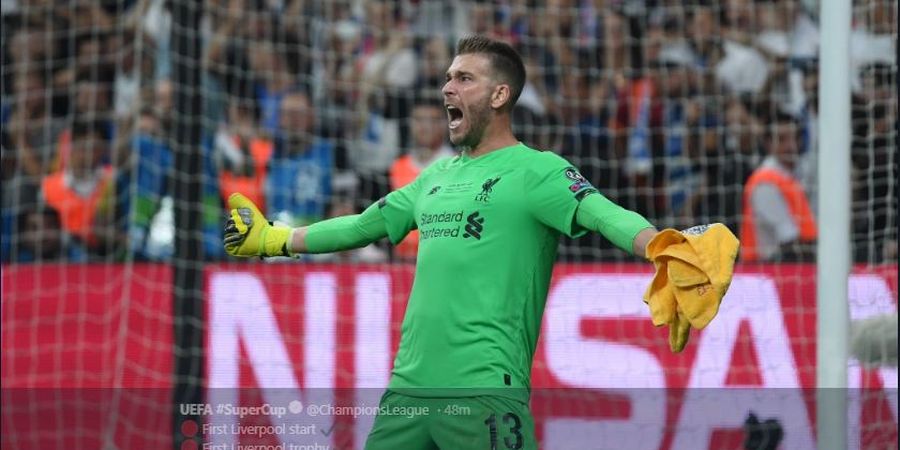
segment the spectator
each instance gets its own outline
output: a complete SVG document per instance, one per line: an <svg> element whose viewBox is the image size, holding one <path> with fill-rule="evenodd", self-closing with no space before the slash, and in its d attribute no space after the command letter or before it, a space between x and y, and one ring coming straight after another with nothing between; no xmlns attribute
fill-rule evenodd
<svg viewBox="0 0 900 450"><path fill-rule="evenodd" d="M58 213L63 230L83 243L92 254L103 255L114 249L119 240L116 230L106 226L110 221L113 212L113 169L108 165L103 163L109 152L109 141L102 123L96 120L80 119L73 124L71 150L68 163L65 167L45 177L41 187L41 195L47 205Z"/></svg>
<svg viewBox="0 0 900 450"><path fill-rule="evenodd" d="M592 79L584 68L574 68L563 76L559 94L553 98L554 114L558 120L562 132L560 149L563 155L577 167L581 167L583 175L602 191L608 192L619 187L616 183L620 179L616 157L611 151L609 123L612 118L611 106L615 94L611 80L604 78Z"/></svg>
<svg viewBox="0 0 900 450"><path fill-rule="evenodd" d="M79 32L74 37L74 55L70 55L71 59L65 68L56 75L54 82L54 88L64 92L81 79L87 78L94 71L100 71L114 63L109 47L111 36L108 32L89 29Z"/></svg>
<svg viewBox="0 0 900 450"><path fill-rule="evenodd" d="M23 24L18 30L13 26L4 25L2 34L5 39L4 50L8 52L10 58L4 61L4 77L11 73L22 71L30 73L40 73L45 79L45 84L61 97L71 84L75 74L66 68L71 64L71 58L68 53L72 38L70 33L59 32L58 30L70 30L68 22L60 15L58 10L67 8L48 8L42 12L41 8L28 8L22 19ZM10 37L10 30L16 30ZM6 70L12 66L16 70Z"/></svg>
<svg viewBox="0 0 900 450"><path fill-rule="evenodd" d="M169 129L173 120L174 108L174 87L173 82L169 79L161 79L154 84L154 94L153 101L147 103L152 105L157 118L163 121L164 129Z"/></svg>
<svg viewBox="0 0 900 450"><path fill-rule="evenodd" d="M468 20L465 23L468 29L463 34L479 34L488 36L494 39L509 40L510 36L509 23L505 20L505 15L502 6L493 2L482 2L476 1L467 3Z"/></svg>
<svg viewBox="0 0 900 450"><path fill-rule="evenodd" d="M523 58L532 59L540 66L540 74L543 74L543 83L528 74L536 84L546 87L548 95L557 95L566 67L572 67L578 64L582 43L578 34L583 30L579 26L579 13L577 3L571 0L554 0L539 6L533 6L533 12L527 27L528 36L522 39ZM610 39L609 46L614 47L623 41L605 34ZM595 49L589 53L597 53Z"/></svg>
<svg viewBox="0 0 900 450"><path fill-rule="evenodd" d="M417 78L415 54L409 43L404 24L394 3L383 0L366 2L369 29L362 59L361 100L359 104L364 108L360 115L364 121L359 143L356 147L353 160L361 182L361 196L363 201L373 201L388 193L387 171L405 143L406 126L405 121L409 113L410 92Z"/></svg>
<svg viewBox="0 0 900 450"><path fill-rule="evenodd" d="M115 68L115 75L112 93L113 97L113 108L117 119L124 120L133 119L140 100L139 96L142 88L152 86L155 74L154 56L156 52L154 43L149 35L139 34L131 29L113 36L110 40L110 53L115 56L111 62Z"/></svg>
<svg viewBox="0 0 900 450"><path fill-rule="evenodd" d="M543 35L546 31L535 13L521 19L528 25L523 27L523 33L520 37L520 42L517 46L517 50L521 52L522 57L527 69L527 84L522 96L528 97L526 93L530 87L537 90L536 94L544 100L550 100L545 97L555 91L558 85L557 71L553 70L556 62L556 56L548 42ZM535 109L529 105L529 109Z"/></svg>
<svg viewBox="0 0 900 450"><path fill-rule="evenodd" d="M767 2L754 1L754 15L759 24L753 39L756 46L770 58L793 59L804 59L815 57L818 52L819 33L815 24L797 0L780 0Z"/></svg>
<svg viewBox="0 0 900 450"><path fill-rule="evenodd" d="M661 105L652 101L655 95L655 84L651 77L645 76L630 81L617 92L617 111L612 121L612 149L621 162L623 176L627 185L638 189L629 193L634 197L630 199L619 198L621 203L645 215L656 218L658 214L654 210L650 201L645 198L637 199L639 190L642 198L646 196L652 180L658 178L652 177L651 130L661 127L662 114Z"/></svg>
<svg viewBox="0 0 900 450"><path fill-rule="evenodd" d="M444 128L446 117L442 102L436 99L419 99L413 109L410 126L413 138L413 145L410 152L394 161L390 171L391 189L397 189L413 181L420 171L441 158L451 156L455 153L446 141Z"/></svg>
<svg viewBox="0 0 900 450"><path fill-rule="evenodd" d="M281 103L280 122L280 132L275 142L274 153L266 181L266 194L268 201L268 210L273 217L293 227L305 225L323 220L326 215L332 189L332 174L334 163L333 145L315 135L315 122L316 112L307 95L301 92L294 92L286 95Z"/></svg>
<svg viewBox="0 0 900 450"><path fill-rule="evenodd" d="M353 116L353 109L357 107L356 97L358 88L355 53L361 44L361 32L358 25L348 20L322 26L326 29L321 57L317 59L313 69L314 85L318 87L310 93L320 116L325 135L337 139L349 140L357 135L359 126Z"/></svg>
<svg viewBox="0 0 900 450"><path fill-rule="evenodd" d="M659 94L657 101L661 102L661 135L652 139L652 156L654 164L654 184L664 196L654 202L657 209L670 219L670 223L678 227L684 227L695 221L691 215L695 212L697 198L702 180L699 161L707 149L716 146L716 142L710 144L706 138L710 127L715 125L715 118L708 114L708 108L704 108L691 83L692 72L688 63L677 58L667 59L664 51L660 60L656 62L655 84Z"/></svg>
<svg viewBox="0 0 900 450"><path fill-rule="evenodd" d="M65 8L57 8L58 12L69 21L69 26L75 30L97 30L105 32L111 30L115 23L115 19L103 6L100 2L93 0L76 0ZM113 9L119 5L113 4Z"/></svg>
<svg viewBox="0 0 900 450"><path fill-rule="evenodd" d="M284 37L280 36L276 38L268 38L257 42L249 53L250 64L255 80L255 96L260 109L260 130L273 137L278 132L279 124L279 114L281 110L281 102L288 93L299 90L307 90L297 81L297 75L304 75L309 72L309 67L304 65L302 74L298 72L299 67L290 68L287 49L296 50L296 43L280 42Z"/></svg>
<svg viewBox="0 0 900 450"><path fill-rule="evenodd" d="M234 192L241 192L264 209L266 205L264 187L268 168L274 150L272 141L261 134L258 129L259 117L259 109L253 98L249 97L232 96L227 109L227 121L221 124L215 137L214 146L214 156L217 162L219 187L222 200L227 201L228 196Z"/></svg>
<svg viewBox="0 0 900 450"><path fill-rule="evenodd" d="M706 4L698 3L688 10L688 22L686 32L688 36L688 46L693 57L693 62L698 69L708 69L714 67L722 57L721 48L721 34L720 21L717 15L717 10Z"/></svg>
<svg viewBox="0 0 900 450"><path fill-rule="evenodd" d="M758 30L758 24L752 0L732 0L727 3L726 16L726 25L723 31L724 40L722 44L723 57L715 67L715 79L724 86L729 93L740 95L747 94L760 95L766 86L770 75L769 61L763 52L757 49L754 43L754 38Z"/></svg>
<svg viewBox="0 0 900 450"><path fill-rule="evenodd" d="M114 77L114 71L108 66L100 66L82 71L77 77L71 103L72 107L69 116L75 120L83 119L96 121L106 135L107 141L113 141L115 129L112 119L112 85ZM58 167L63 168L67 165L71 151L72 129L68 128L59 133L57 141L57 149ZM105 154L103 162L109 162L110 154Z"/></svg>
<svg viewBox="0 0 900 450"><path fill-rule="evenodd" d="M758 26L752 39L752 46L767 58L768 77L761 93L783 110L792 111L792 102L789 63L793 60L803 60L813 58L817 55L818 45L818 31L813 23L798 6L796 0L783 0L776 2L754 2L755 17L758 21Z"/></svg>
<svg viewBox="0 0 900 450"><path fill-rule="evenodd" d="M452 36L462 28L462 26L456 26L456 21L455 14L460 8L456 7L452 1L444 0L420 0L416 2L409 2L406 6L413 9L410 15L411 28L417 36ZM465 20L460 20L462 24L465 24Z"/></svg>
<svg viewBox="0 0 900 450"><path fill-rule="evenodd" d="M662 33L664 41L673 42L680 39L684 39L688 21L687 15L694 5L694 2L688 3L680 1L667 0L655 1L648 14L649 27L658 27Z"/></svg>
<svg viewBox="0 0 900 450"><path fill-rule="evenodd" d="M0 217L2 223L0 243L4 262L9 259L20 208L25 206L23 195L32 199L26 204L34 204L37 185L41 175L39 153L22 149L22 142L28 140L28 135L47 126L41 119L31 120L30 116L39 112L43 117L47 99L42 97L49 94L46 90L44 78L35 75L44 75L53 56L53 48L45 38L49 29L45 21L28 18L24 9L12 13L4 3L2 35L3 40L2 57L2 108L0 112L0 139L2 146L0 157L0 168L2 172L2 211ZM36 150L42 151L47 148L42 146Z"/></svg>
<svg viewBox="0 0 900 450"><path fill-rule="evenodd" d="M660 58L661 50L668 45L666 43L680 39L675 33L671 33L671 19L664 9L660 8L651 11L646 28L643 33L640 44L642 47L643 57L643 61L656 61Z"/></svg>
<svg viewBox="0 0 900 450"><path fill-rule="evenodd" d="M21 28L14 32L6 44L10 58L9 64L13 64L18 70L27 71L46 71L46 65L56 56L54 45L46 38L52 25L42 18L32 21L26 21Z"/></svg>
<svg viewBox="0 0 900 450"><path fill-rule="evenodd" d="M582 66L563 74L558 95L553 98L554 115L558 123L553 127L560 130L559 142L552 146L559 148L561 154L575 166L580 168L581 174L612 200L618 201L625 181L621 173L621 166L611 146L611 136L610 123L612 119L615 96L614 83L607 77L592 78ZM611 250L615 247L601 235L589 234L576 239L565 238L559 254L580 261L604 259L608 255L616 258L617 252Z"/></svg>
<svg viewBox="0 0 900 450"><path fill-rule="evenodd" d="M419 100L413 108L410 128L414 143L411 151L407 154L398 158L390 168L390 182L392 190L396 190L412 182L422 170L437 160L454 154L445 137L446 115L442 102L438 100ZM413 230L395 249L395 254L401 258L409 260L415 259L418 247L418 232Z"/></svg>
<svg viewBox="0 0 900 450"><path fill-rule="evenodd" d="M751 97L734 97L730 96L726 99L724 119L726 127L724 147L728 152L738 155L749 162L752 167L758 166L766 152L763 140L765 131L764 124L760 117L750 111L755 108Z"/></svg>
<svg viewBox="0 0 900 450"><path fill-rule="evenodd" d="M138 5L131 11L131 19L139 24L138 29L149 37L155 44L153 48L147 49L156 52L143 51L142 56L153 60L155 68L154 81L171 77L172 66L171 59L171 53L172 5L170 0L138 0Z"/></svg>
<svg viewBox="0 0 900 450"><path fill-rule="evenodd" d="M861 77L862 90L855 100L854 134L852 151L853 173L853 211L852 230L855 261L873 263L885 261L896 261L897 243L897 193L895 181L897 177L897 129L898 125L897 98L892 90L896 88L896 66L877 63L864 67Z"/></svg>
<svg viewBox="0 0 900 450"><path fill-rule="evenodd" d="M18 220L17 252L13 255L12 260L19 263L64 261L71 262L81 262L85 260L86 255L81 245L68 239L61 227L60 216L56 210L43 206L36 208L29 208L21 211Z"/></svg>
<svg viewBox="0 0 900 450"><path fill-rule="evenodd" d="M715 129L719 121L715 108L700 92L702 72L694 55L673 47L661 48L656 60L650 61L647 72L625 84L625 88L620 92L618 109L614 122L614 130L621 130L615 135L614 148L623 156L625 173L629 180L627 187L637 187L638 191L633 200L623 199L618 200L635 202L635 209L641 210L672 227L683 227L694 221L694 215L701 197L704 158L718 145Z"/></svg>
<svg viewBox="0 0 900 450"><path fill-rule="evenodd" d="M113 113L113 84L115 77L115 71L112 66L100 65L87 68L78 73L75 80L74 95L71 116L76 117L87 117L103 121L108 133L108 137L111 137L111 132Z"/></svg>
<svg viewBox="0 0 900 450"><path fill-rule="evenodd" d="M119 196L127 201L123 209L130 212L128 219L128 232L130 249L136 260L165 260L173 254L174 225L171 221L171 199L166 199L169 195L169 175L174 167L174 155L165 137L168 133L171 110L165 107L169 102L166 94L169 88L169 82L160 82L155 90L151 91L158 100L157 104L146 101L138 114L136 128L129 142L131 154L126 169L119 172L117 179L117 189Z"/></svg>
<svg viewBox="0 0 900 450"><path fill-rule="evenodd" d="M679 33L675 33L671 41L663 45L659 52L659 59L665 54L669 60L678 60L694 70L698 88L704 92L711 92L713 87L710 77L712 70L723 57L721 38L720 20L717 15L717 9L705 2L695 2L689 8L684 8L685 22L683 38ZM661 20L676 20L681 19L671 16Z"/></svg>
<svg viewBox="0 0 900 450"><path fill-rule="evenodd" d="M207 261L219 260L225 257L225 253L220 241L223 231L221 218L225 212L222 197L221 181L222 165L222 158L217 152L215 134L204 134L200 148L203 156L203 167L202 178L202 198L203 220L202 224L204 257Z"/></svg>
<svg viewBox="0 0 900 450"><path fill-rule="evenodd" d="M229 98L236 96L247 96L253 82L248 52L249 36L250 32L248 15L246 11L248 0L226 0L227 7L212 8L207 16L208 32L205 41L204 57L208 68L208 75L202 79L205 105L204 110L206 122L213 125L207 132L216 133L215 125L227 120L224 114L229 107Z"/></svg>
<svg viewBox="0 0 900 450"><path fill-rule="evenodd" d="M433 92L437 92L445 82L445 74L447 67L447 62L450 58L450 50L447 41L442 37L437 36L428 38L423 42L421 52L419 59L418 78L416 82L416 92L428 91Z"/></svg>
<svg viewBox="0 0 900 450"><path fill-rule="evenodd" d="M810 261L814 256L814 245L817 235L816 223L807 197L795 172L799 150L797 126L793 118L784 114L777 114L772 123L768 148L768 155L747 181L744 192L743 221L740 232L742 260L747 261Z"/></svg>
<svg viewBox="0 0 900 450"><path fill-rule="evenodd" d="M703 181L697 196L694 214L695 221L710 223L718 222L726 225L732 230L740 230L743 186L755 167L759 165L765 150L759 141L763 132L763 127L758 118L750 113L744 101L734 96L726 100L723 133L721 137L715 136L714 130L706 130L714 133L712 145L706 145L702 155L702 171Z"/></svg>
<svg viewBox="0 0 900 450"><path fill-rule="evenodd" d="M516 107L513 111L513 122L514 130L519 139L535 148L549 148L552 144L547 129L552 120L550 112L553 106L549 94L549 90L543 73L544 68L534 54L528 55L528 51L521 49L526 70L526 81Z"/></svg>
<svg viewBox="0 0 900 450"><path fill-rule="evenodd" d="M819 68L817 59L795 62L795 72L801 74L802 102L800 107L794 115L799 123L801 133L800 154L797 173L809 198L817 199L817 181L818 139L819 132L818 123L818 97L819 79L818 72ZM817 205L814 200L811 205L815 214Z"/></svg>
<svg viewBox="0 0 900 450"><path fill-rule="evenodd" d="M55 158L55 140L64 128L63 122L51 116L49 92L40 75L20 72L15 75L14 85L15 93L13 108L4 129L12 144L13 152L5 152L3 157L16 167L15 172L16 181L10 180L11 184L4 183L4 190L18 188L30 183L32 187L36 186L41 177L49 173Z"/></svg>
<svg viewBox="0 0 900 450"><path fill-rule="evenodd" d="M754 0L726 0L723 5L724 11L723 17L724 23L723 33L726 38L737 42L745 44L751 41L755 33L758 29L758 23L754 6Z"/></svg>

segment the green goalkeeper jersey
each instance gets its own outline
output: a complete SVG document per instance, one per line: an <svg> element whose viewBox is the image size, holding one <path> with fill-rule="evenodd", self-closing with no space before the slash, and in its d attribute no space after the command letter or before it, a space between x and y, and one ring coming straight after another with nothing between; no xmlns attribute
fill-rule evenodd
<svg viewBox="0 0 900 450"><path fill-rule="evenodd" d="M473 159L465 154L438 161L425 170L414 182L386 196L380 204L391 241L397 243L412 229L419 229L419 246L416 270L389 388L414 395L421 388L428 388L429 395L465 396L492 393L528 402L530 373L560 235L575 236L582 233L573 219L580 199L596 190L565 159L553 153L534 150L520 143Z"/></svg>

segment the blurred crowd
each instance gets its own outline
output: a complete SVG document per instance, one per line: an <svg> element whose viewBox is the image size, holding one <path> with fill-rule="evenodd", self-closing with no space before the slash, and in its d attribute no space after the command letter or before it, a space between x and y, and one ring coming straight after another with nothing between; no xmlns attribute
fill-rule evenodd
<svg viewBox="0 0 900 450"><path fill-rule="evenodd" d="M529 78L514 113L514 131L525 144L564 155L609 198L644 215L661 229L721 221L737 233L751 215L757 224L772 223L770 232L759 232L759 260L785 261L809 259L814 240L801 225L790 231L778 224L785 219L753 206L769 197L745 194L749 178L757 171L787 174L782 189L790 214L816 218L818 139L818 58L820 35L817 0L473 0L325 1L297 0L205 0L201 28L187 31L173 26L173 0L4 0L2 42L2 257L4 262L166 260L173 255L174 233L172 182L176 177L203 177L204 251L208 260L222 259L221 226L226 195L239 190L262 206L267 217L296 226L355 212L414 178L425 165L454 152L446 137L446 117L439 91L457 38L474 32L511 42L525 60ZM879 263L897 261L897 4L895 0L855 0L851 40L853 255L857 262ZM201 89L203 173L190 173L175 165L173 125L184 118L173 106L178 88ZM173 41L182 33L200 33L203 42L200 87L173 85ZM617 260L628 257L597 235L562 242L561 255L567 261ZM398 247L379 246L321 258L360 261L415 258L414 235ZM808 204L808 215L795 203Z"/></svg>

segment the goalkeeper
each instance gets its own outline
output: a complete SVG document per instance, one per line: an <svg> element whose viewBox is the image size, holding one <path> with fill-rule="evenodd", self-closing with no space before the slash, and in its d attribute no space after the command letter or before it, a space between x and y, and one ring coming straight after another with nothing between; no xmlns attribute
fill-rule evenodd
<svg viewBox="0 0 900 450"><path fill-rule="evenodd" d="M383 198L360 214L335 218L297 229L271 225L248 199L237 193L229 198L230 217L226 224L224 243L230 255L245 257L333 252L361 247L385 237L398 244L411 230L419 229L420 239L415 276L402 329L402 336L389 385L380 402L384 408L428 408L431 414L414 418L385 415L377 417L365 449L537 449L532 416L528 409L531 368L560 235L578 236L588 231L599 232L624 251L641 257L657 230L639 214L621 208L604 197L566 160L553 153L534 150L517 141L511 130L511 112L527 78L521 58L509 45L478 36L461 39L442 88L451 142L463 151L459 155L433 163L415 181Z"/></svg>

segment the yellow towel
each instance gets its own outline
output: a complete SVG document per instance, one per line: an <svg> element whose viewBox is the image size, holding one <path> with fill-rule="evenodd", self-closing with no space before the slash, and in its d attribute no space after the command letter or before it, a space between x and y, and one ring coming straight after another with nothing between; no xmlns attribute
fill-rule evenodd
<svg viewBox="0 0 900 450"><path fill-rule="evenodd" d="M650 308L653 323L657 326L670 325L669 343L673 352L681 352L688 341L690 328L702 329L716 316L722 299L730 286L739 245L739 241L727 227L719 223L693 227L683 231L668 229L662 231L649 242L646 249L646 256L655 264L656 272L643 298Z"/></svg>

